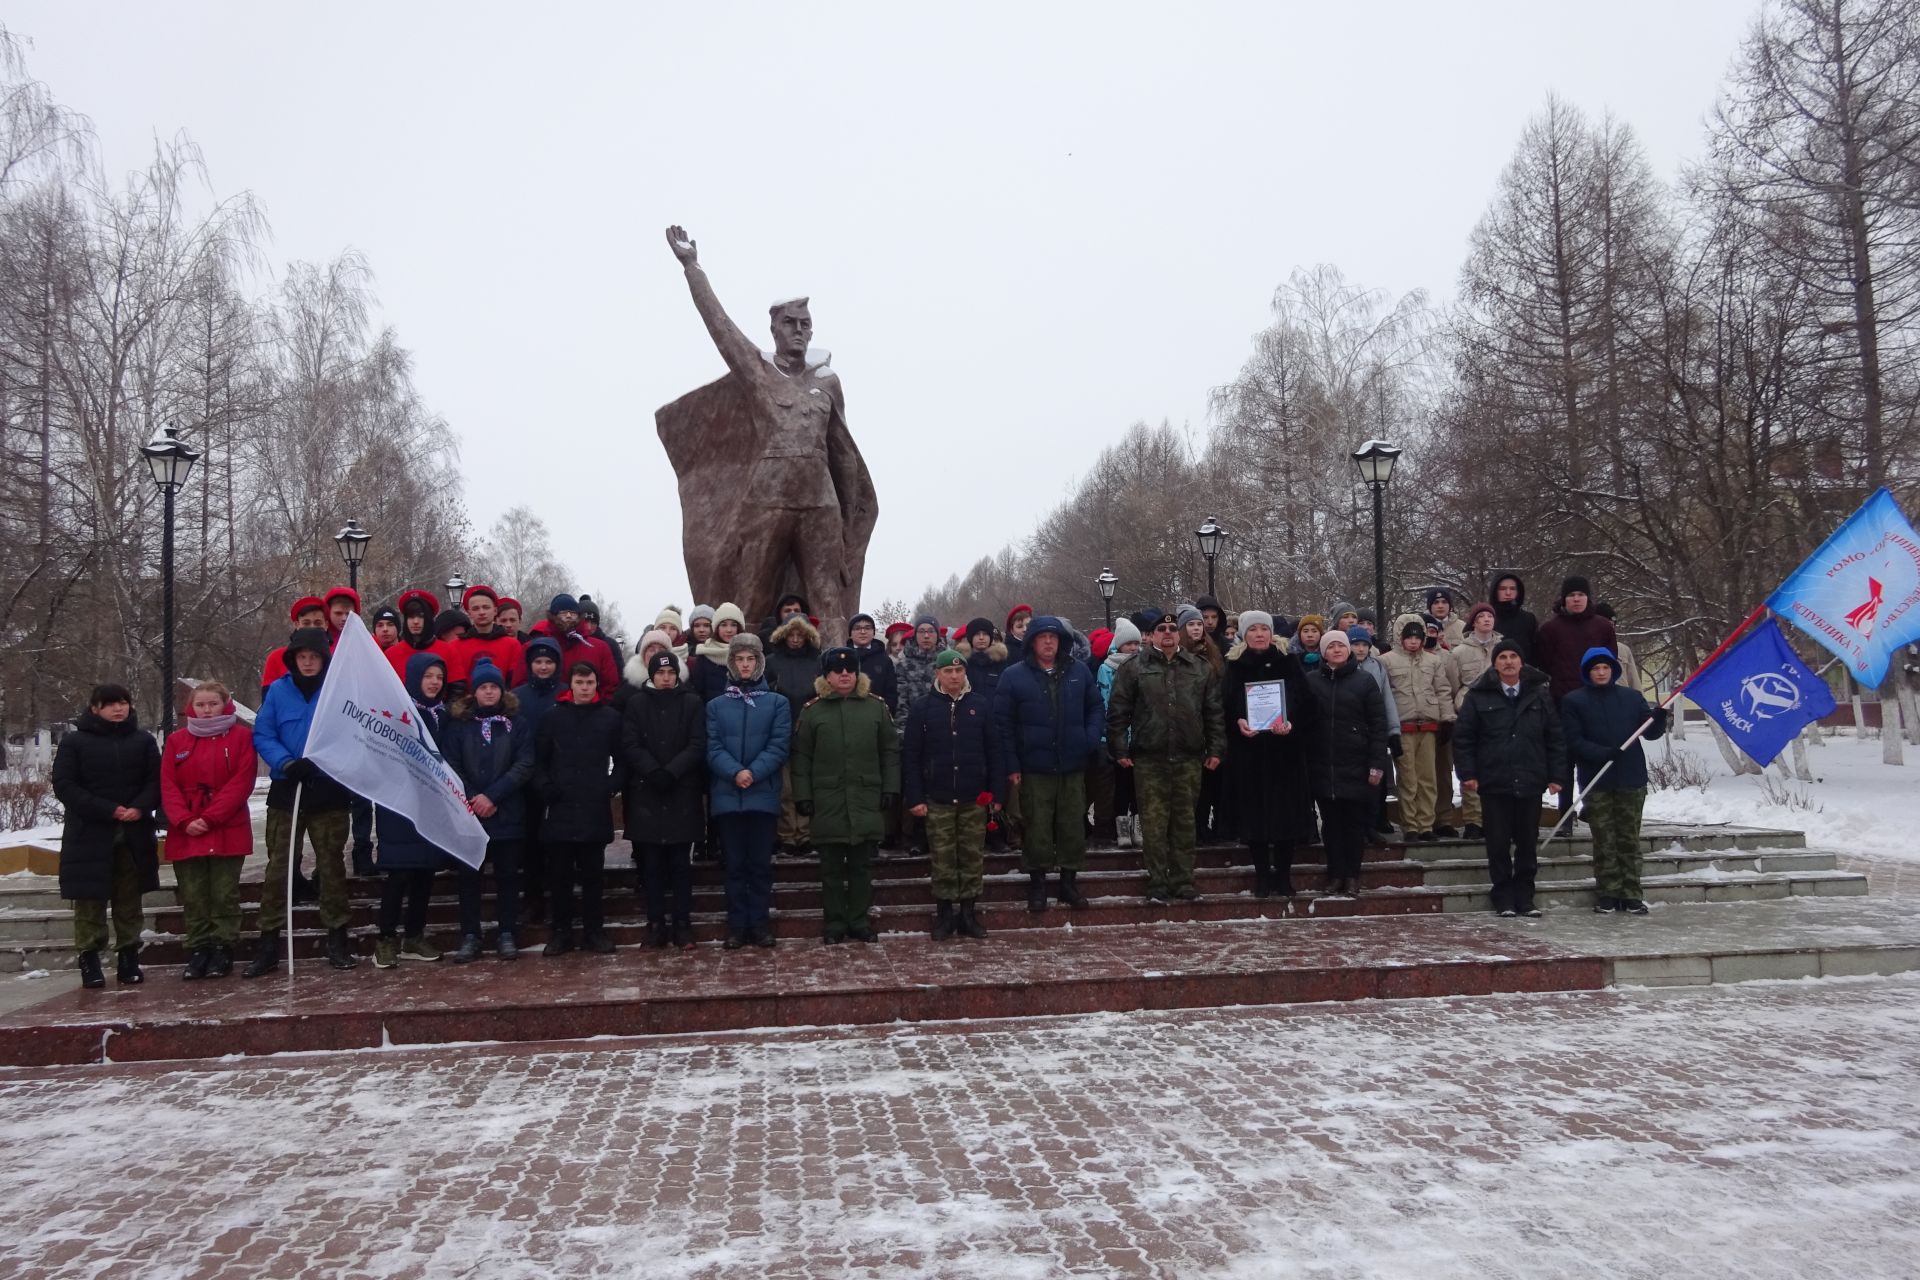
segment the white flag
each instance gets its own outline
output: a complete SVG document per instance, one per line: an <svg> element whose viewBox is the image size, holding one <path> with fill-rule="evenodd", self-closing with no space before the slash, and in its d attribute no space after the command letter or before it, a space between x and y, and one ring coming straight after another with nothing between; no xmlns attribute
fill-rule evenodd
<svg viewBox="0 0 1920 1280"><path fill-rule="evenodd" d="M357 615L350 614L338 639L317 702L303 755L349 790L412 821L424 839L477 869L486 855L488 837L480 821L469 811L464 786L422 723L410 694Z"/></svg>

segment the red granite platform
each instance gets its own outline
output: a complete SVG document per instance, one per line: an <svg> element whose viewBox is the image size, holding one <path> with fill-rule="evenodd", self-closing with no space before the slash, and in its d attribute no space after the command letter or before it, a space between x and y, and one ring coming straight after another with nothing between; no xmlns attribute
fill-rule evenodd
<svg viewBox="0 0 1920 1280"><path fill-rule="evenodd" d="M1229 924L1157 923L1002 931L985 942L933 943L922 935L888 935L879 944L827 947L815 940L729 953L711 945L686 953L625 949L606 957L579 952L550 960L536 952L508 965L489 956L470 967L414 963L383 971L366 964L345 974L304 962L293 976L182 983L173 969L155 967L144 987L65 992L0 1018L0 1065L36 1066L489 1041L536 1041L750 1029L1502 992L1598 989L1606 983L1606 961L1495 927L1487 917L1425 916L1418 919L1239 920Z"/></svg>

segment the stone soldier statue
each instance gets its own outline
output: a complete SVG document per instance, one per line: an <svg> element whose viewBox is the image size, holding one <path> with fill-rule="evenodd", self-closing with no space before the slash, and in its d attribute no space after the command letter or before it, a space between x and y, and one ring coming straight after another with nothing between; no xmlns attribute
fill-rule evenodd
<svg viewBox="0 0 1920 1280"><path fill-rule="evenodd" d="M683 553L695 598L738 600L750 620L769 616L779 595L792 591L804 597L833 643L843 638L847 617L857 611L867 548L878 514L877 494L845 419L844 392L825 352L809 352L812 325L806 297L772 305L773 353L763 352L728 318L698 262L696 243L676 225L665 232L673 253L683 266L693 301L729 370L728 375L657 410L656 426L678 478L683 520Z"/></svg>

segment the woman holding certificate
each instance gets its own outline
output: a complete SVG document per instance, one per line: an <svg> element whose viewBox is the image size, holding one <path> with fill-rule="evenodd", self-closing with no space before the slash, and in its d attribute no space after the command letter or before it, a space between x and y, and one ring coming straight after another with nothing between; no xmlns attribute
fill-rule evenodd
<svg viewBox="0 0 1920 1280"><path fill-rule="evenodd" d="M1226 765L1226 791L1239 838L1248 847L1255 873L1255 897L1295 896L1291 873L1295 846L1316 839L1310 779L1307 770L1308 723L1313 713L1299 660L1275 643L1272 617L1261 611L1243 611L1240 617L1240 641L1226 659L1224 697L1229 743Z"/></svg>

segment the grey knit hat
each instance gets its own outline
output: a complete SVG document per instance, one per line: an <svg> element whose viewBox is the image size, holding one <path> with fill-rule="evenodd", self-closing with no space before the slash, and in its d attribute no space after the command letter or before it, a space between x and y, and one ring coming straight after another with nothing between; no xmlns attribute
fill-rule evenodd
<svg viewBox="0 0 1920 1280"><path fill-rule="evenodd" d="M1274 625L1272 615L1266 612L1258 610L1243 610L1238 616L1238 627L1241 635L1254 626L1265 626L1271 631Z"/></svg>
<svg viewBox="0 0 1920 1280"><path fill-rule="evenodd" d="M715 611L713 607L705 604L697 604L688 613L686 622L689 628L693 622L703 619L713 622Z"/></svg>
<svg viewBox="0 0 1920 1280"><path fill-rule="evenodd" d="M1190 604L1182 604L1178 609L1176 615L1176 621L1183 627L1190 622L1197 621L1204 621L1203 616L1199 609Z"/></svg>

